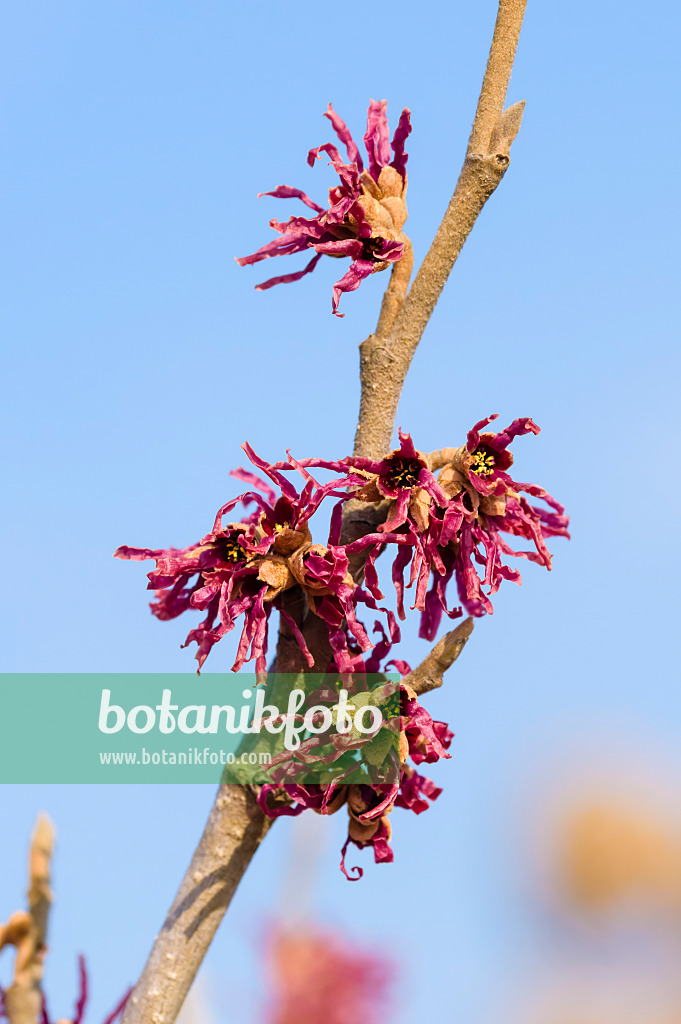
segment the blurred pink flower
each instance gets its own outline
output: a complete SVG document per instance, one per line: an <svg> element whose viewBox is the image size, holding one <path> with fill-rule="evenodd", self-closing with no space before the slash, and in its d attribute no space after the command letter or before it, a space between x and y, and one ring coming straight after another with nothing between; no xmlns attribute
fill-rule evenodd
<svg viewBox="0 0 681 1024"><path fill-rule="evenodd" d="M271 987L271 1004L265 1016L265 1024L383 1024L388 1016L390 984L396 972L387 957L364 951L344 937L329 930L302 926L296 929L276 928L270 938L267 951L267 961Z"/></svg>

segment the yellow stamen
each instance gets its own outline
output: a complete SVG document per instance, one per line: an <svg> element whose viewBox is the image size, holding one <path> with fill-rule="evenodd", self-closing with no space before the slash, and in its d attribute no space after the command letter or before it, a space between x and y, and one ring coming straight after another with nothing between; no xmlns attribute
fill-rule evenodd
<svg viewBox="0 0 681 1024"><path fill-rule="evenodd" d="M221 540L219 547L219 556L222 561L226 562L230 562L235 564L242 560L246 557L246 553L235 537L226 537Z"/></svg>
<svg viewBox="0 0 681 1024"><path fill-rule="evenodd" d="M493 456L483 450L479 449L472 454L471 471L481 476L491 476L494 471L495 461Z"/></svg>
<svg viewBox="0 0 681 1024"><path fill-rule="evenodd" d="M406 459L395 457L391 460L391 466L386 477L387 483L395 489L404 489L418 486L419 478L422 467L421 461L414 459Z"/></svg>

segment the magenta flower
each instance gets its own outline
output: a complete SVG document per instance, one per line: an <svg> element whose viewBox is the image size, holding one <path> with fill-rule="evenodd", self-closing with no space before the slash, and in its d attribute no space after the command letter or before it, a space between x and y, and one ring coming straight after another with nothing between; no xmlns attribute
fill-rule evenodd
<svg viewBox="0 0 681 1024"><path fill-rule="evenodd" d="M284 185L262 194L279 198L297 198L316 213L313 218L292 216L285 223L273 218L269 225L282 236L268 243L250 255L236 260L242 267L271 257L296 253L312 248L315 254L303 270L271 278L256 286L256 290L265 290L277 284L296 281L312 271L323 254L336 258L351 257L351 266L333 287L332 310L336 316L341 293L357 289L363 279L402 258L406 239L402 232L407 216L405 197L407 184L405 142L411 130L409 109L403 110L392 141L388 141L387 101L371 101L368 109L367 130L363 137L369 161L366 170L358 148L346 125L329 104L325 114L346 149L348 162L344 163L335 145L328 143L308 151L308 163L311 167L324 151L340 178L340 184L330 189L328 209L316 204L304 191Z"/></svg>
<svg viewBox="0 0 681 1024"><path fill-rule="evenodd" d="M349 457L339 461L303 460L302 466L317 467L347 474L342 484L349 489L353 498L373 503L388 499L391 503L385 520L376 533L366 535L344 547L347 556L366 549L365 578L367 588L373 599L382 600L384 596L379 587L376 559L389 543L399 547L393 566L393 578L398 598L398 614L401 619L405 618L403 599L403 571L410 562L421 571L412 575L411 584L418 577L416 607L424 605L431 560L443 571L430 531L432 506L448 507L448 500L430 469L427 456L415 448L410 436L399 430L400 447L379 460L361 457ZM424 555L424 546L428 548L429 556ZM423 556L416 557L414 548Z"/></svg>
<svg viewBox="0 0 681 1024"><path fill-rule="evenodd" d="M403 771L398 795L395 801L395 806L411 810L418 815L430 807L429 801L433 801L441 795L442 789L436 786L432 780L420 775L409 765L405 765Z"/></svg>
<svg viewBox="0 0 681 1024"><path fill-rule="evenodd" d="M432 536L430 529L433 505L445 508L449 503L430 467L427 456L415 448L410 436L399 430L400 447L392 451L382 460L354 457L345 459L342 464L353 471L347 482L361 485L353 492L353 497L370 503L388 498L391 502L385 523L380 526L377 534L368 535L347 546L348 555L369 547L365 568L366 587L375 598L382 599L375 563L386 544L391 543L399 546L394 562L392 574L398 600L398 614L401 619L405 618L403 599L403 571L412 562L412 573L410 585L417 581L416 606L424 603L431 561L438 562L437 549L433 551ZM426 549L431 550L430 558L426 554Z"/></svg>
<svg viewBox="0 0 681 1024"><path fill-rule="evenodd" d="M454 736L445 723L435 721L419 703L413 690L403 683L390 700L396 702L395 710L388 717L400 717L399 780L396 784L343 784L343 776L336 777L329 785L290 782L268 783L261 788L257 802L268 817L297 816L307 808L321 814L333 814L345 805L349 813L348 836L342 849L340 867L348 880L358 880L364 873L360 867L346 868L345 861L348 847L351 843L359 849L372 848L376 864L392 862L394 857L390 842L392 830L389 816L396 805L420 815L442 792L432 781L420 775L406 762L409 757L415 764L430 763L450 756L447 751ZM300 772L305 772L305 763L316 760L328 763L338 759L348 746L341 737L336 750L326 755L315 754L315 749L329 742L325 738L313 737L304 743L295 756L301 759ZM401 670L409 672L409 666L400 661ZM385 636L383 645L387 650L391 645ZM285 758L282 754L279 758L283 765ZM290 775L290 756L287 767Z"/></svg>
<svg viewBox="0 0 681 1024"><path fill-rule="evenodd" d="M351 843L361 849L372 847L375 863L391 863L394 859L394 853L390 844L392 832L391 824L388 816L393 808L399 787L394 787L386 794L377 787L353 785L349 787L347 805L349 816L348 837L341 851L340 868L348 880L357 880L363 876L363 869L357 866L347 870L345 863L347 848Z"/></svg>
<svg viewBox="0 0 681 1024"><path fill-rule="evenodd" d="M401 689L403 707L402 711L404 730L408 746L408 753L415 764L433 763L442 758L449 758L447 751L451 744L454 735L445 723L434 720L418 701L415 694L404 684Z"/></svg>
<svg viewBox="0 0 681 1024"><path fill-rule="evenodd" d="M447 499L429 467L427 455L415 449L410 436L399 430L400 447L390 452L385 458L378 460L360 457L349 457L338 463L326 464L338 471L344 468L353 471L346 482L358 486L353 491L353 497L369 502L376 502L388 497L392 503L386 522L382 526L382 532L391 532L406 524L410 531L424 532L428 525L428 514L432 500L443 506L447 506Z"/></svg>
<svg viewBox="0 0 681 1024"><path fill-rule="evenodd" d="M445 593L448 581L455 576L460 601L468 614L476 616L494 612L490 598L497 592L503 580L522 583L520 572L504 563L504 556L521 557L551 569L552 557L545 544L545 538L557 536L569 538L568 523L565 508L540 486L515 480L507 473L514 459L508 448L515 437L528 433L539 434L539 428L531 419L521 418L499 433L479 433L483 428L498 417L490 416L476 424L470 432L465 447L452 450L451 459L437 478L448 499L448 507L432 532L437 533L437 550L442 564L426 599L420 634L430 640L435 636L443 611L452 617L462 614L460 609L448 611ZM503 537L504 533L525 539L533 545L534 550L514 550ZM534 498L542 500L548 508L531 504L522 492ZM482 566L483 572L479 573L475 566Z"/></svg>
<svg viewBox="0 0 681 1024"><path fill-rule="evenodd" d="M222 523L222 515L239 503L238 497L219 510L213 530L199 542L183 549L155 549L119 547L113 557L134 560L156 559L156 569L148 574L148 589L155 590L155 600L150 603L151 613L163 621L175 618L191 608L207 612L202 622L189 632L183 645L197 644L196 658L200 669L215 643L234 628L236 619L243 616L244 624L236 660L233 667L235 672L248 660L256 658L256 671L265 671L265 656L267 649L267 623L273 598L290 584L284 559L274 556L257 557L255 553L261 541L260 535L256 536L254 524L246 522ZM252 493L240 496L247 501Z"/></svg>
<svg viewBox="0 0 681 1024"><path fill-rule="evenodd" d="M328 595L334 598L343 614L352 622L351 580L343 569L343 553L327 558L326 549L312 545L308 522L326 496L334 495L342 501L348 496L337 492L335 480L321 486L303 469L305 485L300 493L282 473L259 458L248 445L244 446L250 460L278 486L281 496L257 476L240 468L232 475L259 488L266 497L251 490L226 503L218 511L211 531L198 543L183 549L158 549L119 547L115 553L116 558L136 560L156 559L156 569L148 574L149 589L156 591L150 606L153 614L162 621L174 618L191 608L206 612L203 621L188 633L184 646L196 642L199 670L214 645L236 626L236 619L243 618L243 626L233 671L238 671L247 661L255 659L257 673L265 673L269 617L273 607L278 607L311 666L313 660L297 625L279 605L280 594L299 583L313 602ZM222 522L237 504L256 505L256 512L237 522ZM355 631L365 650L372 646L360 627ZM339 657L343 655L343 643L338 639Z"/></svg>
<svg viewBox="0 0 681 1024"><path fill-rule="evenodd" d="M409 756L417 765L425 761L429 763L452 756L447 752L454 736L445 723L435 721L419 703L414 692L403 683L400 689L401 702L400 771L399 785L390 788L383 786L350 786L347 803L350 819L348 837L342 850L341 869L349 880L357 880L363 876L362 868L354 867L349 874L345 866L346 851L351 842L360 849L372 846L376 863L391 862L394 856L390 846L391 828L388 816L395 806L421 813L429 807L428 799L434 801L443 792L432 781L418 774L406 761Z"/></svg>

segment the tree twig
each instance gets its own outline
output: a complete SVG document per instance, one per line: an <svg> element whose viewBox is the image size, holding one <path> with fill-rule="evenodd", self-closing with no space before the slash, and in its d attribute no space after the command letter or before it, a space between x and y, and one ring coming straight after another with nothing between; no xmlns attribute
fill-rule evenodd
<svg viewBox="0 0 681 1024"><path fill-rule="evenodd" d="M473 618L468 617L453 630L442 637L418 667L408 674L402 681L406 685L410 686L418 696L442 686L444 674L458 658L463 650L473 630L474 624Z"/></svg>
<svg viewBox="0 0 681 1024"><path fill-rule="evenodd" d="M32 838L29 859L28 911L20 911L13 914L5 925L0 925L0 949L11 944L16 950L13 982L5 993L5 1013L10 1024L36 1024L42 1009L42 988L43 961L47 947L46 943L48 918L52 900L50 885L50 863L54 841L54 827L46 815L39 815Z"/></svg>
<svg viewBox="0 0 681 1024"><path fill-rule="evenodd" d="M173 1024L196 974L242 876L271 824L258 807L254 790L249 786L221 785L202 837L164 924L156 939L140 979L126 1005L121 1024Z"/></svg>
<svg viewBox="0 0 681 1024"><path fill-rule="evenodd" d="M389 332L401 307L407 292L413 268L414 260L413 247L409 238L404 233L401 237L405 247L403 256L399 261L393 264L390 281L383 298L382 304L376 331L376 336L383 337Z"/></svg>
<svg viewBox="0 0 681 1024"><path fill-rule="evenodd" d="M389 450L399 401L407 371L426 326L453 266L483 207L500 182L509 164L510 147L520 127L524 102L503 110L527 0L500 0L494 35L465 160L451 201L433 242L387 335L379 331L369 336L360 346L361 401L354 454L379 459Z"/></svg>

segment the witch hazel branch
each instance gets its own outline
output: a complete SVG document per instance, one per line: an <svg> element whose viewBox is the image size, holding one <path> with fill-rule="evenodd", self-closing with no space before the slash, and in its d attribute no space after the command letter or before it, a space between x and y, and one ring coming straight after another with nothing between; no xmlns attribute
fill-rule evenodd
<svg viewBox="0 0 681 1024"><path fill-rule="evenodd" d="M372 275L391 270L376 328L360 346L361 402L353 453L287 453L270 463L243 444L250 465L231 474L248 488L229 499L206 524L202 538L184 548L120 547L117 558L155 561L148 575L152 613L161 620L198 614L185 639L200 667L230 633L237 637L233 671L252 663L262 684L269 687L273 673L399 673L394 713L399 735L397 780L391 785L315 784L282 778L262 786L221 786L199 846L124 1014L124 1024L172 1022L241 878L274 819L311 810L326 816L345 808L349 826L340 866L348 878L359 878L363 869L346 867L347 847L370 848L379 864L392 861L391 814L396 806L421 814L442 791L416 769L447 757L454 736L447 723L435 721L421 703L422 696L439 685L470 637L475 620L494 612L494 598L503 584L521 584L519 561L551 570L553 541L569 537L566 510L544 487L517 477L513 458L539 427L525 415L500 430L485 408L469 430L453 425L449 446L428 454L401 428L397 447L391 445L399 399L410 363L448 277L481 210L505 176L525 104L504 105L525 9L525 0L500 0L491 48L463 166L442 223L412 283L413 252L405 231L410 110L403 110L391 138L385 101L370 100L362 152L346 123L330 104L325 114L337 138L308 151L310 167L325 155L338 177L324 205L296 186L280 185L261 196L302 203L306 211L269 222L277 236L237 262L246 267L276 257L303 255L303 264L255 286L261 291L296 282L313 271L323 256L350 262L332 289L331 313L351 310L350 294ZM401 656L401 623L409 616L417 617L420 637L435 645L413 670ZM308 763L318 749L312 737L303 744ZM437 639L444 622L459 622ZM273 612L278 620L276 645L272 636Z"/></svg>

